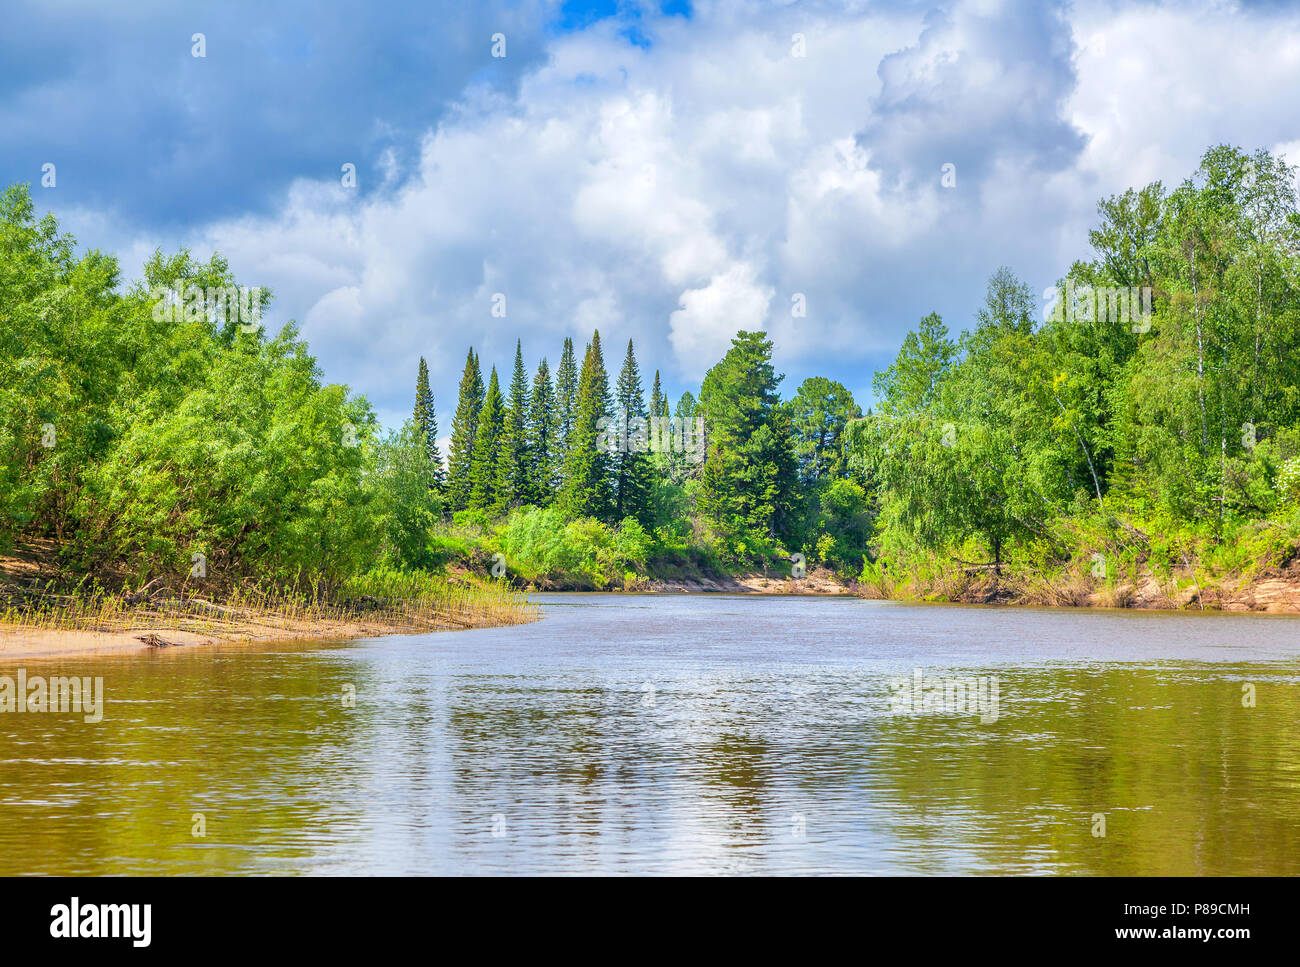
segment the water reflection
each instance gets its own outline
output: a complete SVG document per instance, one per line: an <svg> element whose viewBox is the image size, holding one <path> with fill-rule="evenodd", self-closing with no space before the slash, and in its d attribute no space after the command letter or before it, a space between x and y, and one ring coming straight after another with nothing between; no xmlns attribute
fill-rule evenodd
<svg viewBox="0 0 1300 967"><path fill-rule="evenodd" d="M7 873L558 873L778 872L1183 874L1300 872L1300 698L1294 620L919 607L794 598L638 597L548 596L546 620L527 627L333 645L285 644L80 661L26 662L31 673L103 675L107 702L104 721L93 726L72 715L0 714L0 851ZM892 715L890 681L918 669L936 677L997 676L1001 703L996 722L957 712ZM1242 704L1244 684L1254 687L1254 708ZM202 814L207 836L194 836L196 814Z"/></svg>

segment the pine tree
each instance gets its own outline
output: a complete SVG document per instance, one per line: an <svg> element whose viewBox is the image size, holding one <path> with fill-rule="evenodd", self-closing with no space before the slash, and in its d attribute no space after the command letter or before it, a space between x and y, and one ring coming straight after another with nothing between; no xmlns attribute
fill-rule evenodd
<svg viewBox="0 0 1300 967"><path fill-rule="evenodd" d="M539 506L545 506L553 500L556 483L557 455L557 430L556 403L547 360L543 356L533 382L530 405L529 428L532 462L531 475L532 501Z"/></svg>
<svg viewBox="0 0 1300 967"><path fill-rule="evenodd" d="M633 343L629 340L624 361L617 384L615 397L617 426L621 441L612 458L614 475L615 519L620 521L627 517L633 517L647 525L650 520L650 467L648 457L649 431L638 364L635 357Z"/></svg>
<svg viewBox="0 0 1300 967"><path fill-rule="evenodd" d="M445 482L445 472L437 442L437 425L434 398L429 386L428 366L425 360L422 356L419 361L416 399L413 420L416 429L425 445L426 453L431 464L430 475L434 489L441 490Z"/></svg>
<svg viewBox="0 0 1300 967"><path fill-rule="evenodd" d="M471 347L468 353L466 363L460 383L457 407L454 415L449 450L449 466L447 474L447 499L452 509L462 509L469 505L471 489L471 470L477 427L484 394L481 373L477 356Z"/></svg>
<svg viewBox="0 0 1300 967"><path fill-rule="evenodd" d="M502 504L498 487L499 466L501 459L505 412L496 371L493 367L479 416L475 437L470 472L470 490L468 506L478 509L495 509Z"/></svg>
<svg viewBox="0 0 1300 967"><path fill-rule="evenodd" d="M556 401L557 440L556 455L557 466L562 470L567 461L577 398L578 374L574 354L572 339L566 338L557 372L555 389Z"/></svg>
<svg viewBox="0 0 1300 967"><path fill-rule="evenodd" d="M656 417L669 417L669 412L667 396L661 391L660 372L656 369L654 376L650 405L650 415Z"/></svg>
<svg viewBox="0 0 1300 967"><path fill-rule="evenodd" d="M613 427L601 423L609 420L610 406L608 383L598 331L587 348L578 383L578 387L564 468L564 481L556 502L567 519L590 516L609 521L613 506L609 468L611 455L603 440L613 433Z"/></svg>
<svg viewBox="0 0 1300 967"><path fill-rule="evenodd" d="M529 387L522 355L521 341L517 340L516 352L507 406L505 410L500 462L497 484L498 502L504 506L516 506L529 502L532 495L529 429Z"/></svg>

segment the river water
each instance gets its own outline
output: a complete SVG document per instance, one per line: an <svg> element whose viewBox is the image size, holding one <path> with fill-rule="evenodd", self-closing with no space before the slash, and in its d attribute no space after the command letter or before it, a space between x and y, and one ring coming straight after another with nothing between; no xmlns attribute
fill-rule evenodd
<svg viewBox="0 0 1300 967"><path fill-rule="evenodd" d="M1300 866L1300 618L984 608L806 597L540 594L545 618L529 626L337 643L283 643L54 661L0 659L0 674L103 676L105 700L102 722L67 713L0 713L0 853L6 874L837 873L1296 874Z"/></svg>

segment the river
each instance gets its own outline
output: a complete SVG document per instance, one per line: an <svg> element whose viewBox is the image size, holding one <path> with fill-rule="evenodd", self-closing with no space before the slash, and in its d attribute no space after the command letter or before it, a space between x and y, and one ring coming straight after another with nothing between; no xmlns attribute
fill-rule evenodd
<svg viewBox="0 0 1300 967"><path fill-rule="evenodd" d="M0 661L0 674L102 676L105 699L102 722L51 712L0 713L0 854L7 874L452 874L773 873L1296 874L1300 866L1300 618L968 607L780 596L540 594L545 618L529 626L337 643L275 643L76 659Z"/></svg>

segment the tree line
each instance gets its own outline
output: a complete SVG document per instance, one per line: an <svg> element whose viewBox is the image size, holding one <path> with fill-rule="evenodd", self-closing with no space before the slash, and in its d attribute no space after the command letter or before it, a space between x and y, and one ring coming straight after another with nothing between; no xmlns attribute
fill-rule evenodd
<svg viewBox="0 0 1300 967"><path fill-rule="evenodd" d="M728 353L704 378L698 399L686 390L672 411L656 369L647 405L633 340L629 340L617 380L611 392L599 331L595 331L578 366L572 338L565 339L553 382L548 360L542 357L530 383L518 340L508 389L503 393L495 365L484 384L481 360L471 347L467 355L452 423L446 472L437 485L447 511L479 511L500 517L520 507L554 508L562 521L590 519L617 527L631 520L668 543L706 527L708 541L720 543L725 556L754 557L801 539L813 527L821 538L831 522L838 524L844 553L860 552L865 543L866 495L850 470L843 447L844 429L862 414L846 387L820 376L806 380L792 400L783 403L771 359L773 344L761 333L738 332ZM413 421L424 437L430 460L439 461L426 363L420 359ZM657 447L627 445L628 426L670 427ZM689 460L686 446L692 419L704 429L702 460Z"/></svg>
<svg viewBox="0 0 1300 967"><path fill-rule="evenodd" d="M566 338L554 372L544 357L530 375L518 341L507 383L468 349L444 460L426 362L420 359L412 419L384 433L365 398L327 381L291 322L276 335L232 317L208 296L236 285L224 259L153 253L138 284L122 289L116 259L92 249L81 256L50 214L38 218L25 185L0 194L0 547L47 540L70 574L183 575L195 553L224 574L333 580L375 563L435 569L466 549L452 533L462 521L509 528L516 548L562 530L615 568L650 555L706 552L722 564L767 564L792 552L850 574L926 552L968 560L981 550L995 570L1016 553L1069 554L1071 526L1089 520L1156 555L1159 533L1199 528L1223 542L1248 521L1291 539L1300 500L1300 230L1293 169L1280 157L1218 145L1206 152L1195 174L1170 190L1158 182L1102 200L1090 259L1075 262L1043 301L1007 268L996 271L971 326L955 336L936 313L922 319L874 381L874 407L864 414L843 384L814 375L783 399L769 339L761 332L738 332L724 356L671 408L673 418L703 421L706 447L699 463L673 445L664 449L611 445L634 421L671 415L657 369L648 396L631 340L612 385L597 331L579 356ZM159 288L187 293L185 313L159 318L150 295ZM625 531L629 550L619 559L609 547Z"/></svg>
<svg viewBox="0 0 1300 967"><path fill-rule="evenodd" d="M905 339L894 363L876 375L877 412L850 428L852 461L869 480L878 515L875 553L903 558L916 548L943 549L978 541L996 569L1014 548L1068 549L1068 523L1092 517L1146 554L1177 530L1201 529L1220 542L1241 523L1294 517L1300 457L1300 226L1293 169L1281 157L1220 145L1206 151L1195 174L1171 189L1158 182L1106 198L1098 206L1099 224L1089 235L1095 257L1077 261L1044 297L1041 313L1034 293L1005 267L993 276L973 327L954 338L938 315L929 315Z"/></svg>

